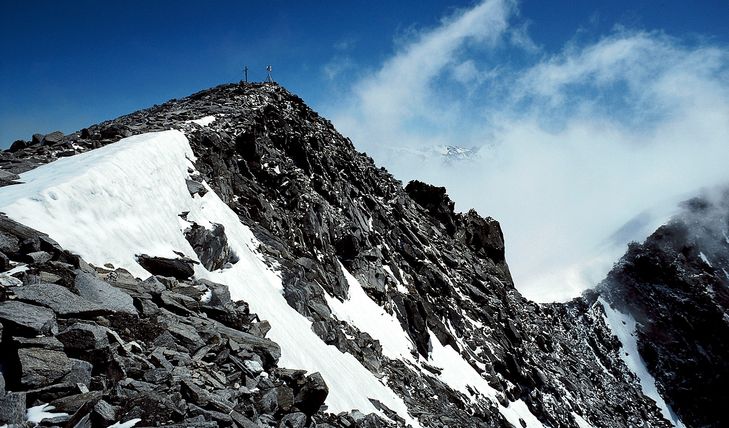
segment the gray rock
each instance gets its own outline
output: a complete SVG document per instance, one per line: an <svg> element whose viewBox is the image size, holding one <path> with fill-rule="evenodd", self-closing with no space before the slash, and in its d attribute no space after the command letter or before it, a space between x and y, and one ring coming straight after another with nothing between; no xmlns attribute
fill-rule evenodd
<svg viewBox="0 0 729 428"><path fill-rule="evenodd" d="M205 188L203 184L193 180L187 179L186 180L186 184L189 192L192 197L196 194L197 194L202 197L203 196L207 193L207 189Z"/></svg>
<svg viewBox="0 0 729 428"><path fill-rule="evenodd" d="M209 402L210 398L208 392L196 385L192 380L188 379L182 379L180 385L180 389L183 396L190 401L200 406L206 406Z"/></svg>
<svg viewBox="0 0 729 428"><path fill-rule="evenodd" d="M253 376L257 376L264 371L264 370L260 362L253 360L244 360L243 364L247 371Z"/></svg>
<svg viewBox="0 0 729 428"><path fill-rule="evenodd" d="M306 414L300 412L296 412L284 416L281 420L279 424L279 428L304 428L306 425L308 419Z"/></svg>
<svg viewBox="0 0 729 428"><path fill-rule="evenodd" d="M10 182L16 180L20 179L20 176L14 173L4 170L0 169L0 181Z"/></svg>
<svg viewBox="0 0 729 428"><path fill-rule="evenodd" d="M210 300L208 304L219 307L224 307L232 303L231 298L230 292L228 286L221 284L214 283L209 281L205 281L205 285L208 287L211 292L211 296Z"/></svg>
<svg viewBox="0 0 729 428"><path fill-rule="evenodd" d="M0 230L0 251L7 254L14 254L20 250L19 239L15 236L9 233Z"/></svg>
<svg viewBox="0 0 729 428"><path fill-rule="evenodd" d="M78 420L78 422L73 425L73 428L92 428L93 426L91 420L91 416L90 414L86 414Z"/></svg>
<svg viewBox="0 0 729 428"><path fill-rule="evenodd" d="M275 389L271 389L262 396L258 401L258 407L260 412L263 413L273 414L277 412L278 408L278 400L277 393Z"/></svg>
<svg viewBox="0 0 729 428"><path fill-rule="evenodd" d="M26 418L26 394L23 392L9 392L4 397L0 397L0 424L20 424L24 422Z"/></svg>
<svg viewBox="0 0 729 428"><path fill-rule="evenodd" d="M5 271L9 270L13 267L9 258L6 254L0 252L0 271Z"/></svg>
<svg viewBox="0 0 729 428"><path fill-rule="evenodd" d="M27 387L32 388L36 388L46 386L51 384L65 376L71 371L72 364L68 357L62 352L38 348L24 348L17 351L21 369L21 383Z"/></svg>
<svg viewBox="0 0 729 428"><path fill-rule="evenodd" d="M55 337L38 337L30 338L18 337L14 337L13 340L18 346L20 348L39 348L59 351L63 351L64 347L62 343Z"/></svg>
<svg viewBox="0 0 729 428"><path fill-rule="evenodd" d="M55 284L34 284L16 288L14 292L19 300L48 307L61 316L91 314L104 311L100 305L85 299L73 293L66 288Z"/></svg>
<svg viewBox="0 0 729 428"><path fill-rule="evenodd" d="M10 152L16 152L20 150L24 149L29 146L28 142L27 142L23 140L16 140L16 141L12 143L8 150Z"/></svg>
<svg viewBox="0 0 729 428"><path fill-rule="evenodd" d="M42 264L50 261L53 257L51 254L45 251L35 251L27 254L22 257L21 260L22 261L29 264Z"/></svg>
<svg viewBox="0 0 729 428"><path fill-rule="evenodd" d="M103 400L100 400L94 405L91 417L93 423L98 426L107 426L111 425L117 421L117 413L120 409L116 406L114 406Z"/></svg>
<svg viewBox="0 0 729 428"><path fill-rule="evenodd" d="M195 224L185 231L185 237L193 248L203 266L208 270L212 271L220 269L228 263L234 263L238 260L229 248L224 226L213 223L211 229Z"/></svg>
<svg viewBox="0 0 729 428"><path fill-rule="evenodd" d="M4 396L6 392L5 385L5 380L3 375L0 371L0 397L2 397Z"/></svg>
<svg viewBox="0 0 729 428"><path fill-rule="evenodd" d="M58 143L62 141L65 135L60 131L55 131L53 132L45 135L43 138L41 143L44 145L50 145Z"/></svg>
<svg viewBox="0 0 729 428"><path fill-rule="evenodd" d="M283 413L291 411L291 410L294 405L294 398L295 400L293 389L286 385L283 385L276 388L277 398L278 402L279 412Z"/></svg>
<svg viewBox="0 0 729 428"><path fill-rule="evenodd" d="M188 259L174 259L159 257L153 257L145 254L137 255L137 262L146 270L154 275L176 278L178 280L184 280L193 276L194 274L193 262Z"/></svg>
<svg viewBox="0 0 729 428"><path fill-rule="evenodd" d="M132 297L119 289L114 287L107 283L88 273L77 271L78 274L75 280L75 286L81 296L87 300L98 304L105 309L120 312L137 315L138 313L134 306Z"/></svg>
<svg viewBox="0 0 729 428"><path fill-rule="evenodd" d="M103 392L101 391L91 391L89 392L65 396L52 401L50 405L54 406L56 412L63 412L73 414L83 407L88 408L92 407L101 399Z"/></svg>
<svg viewBox="0 0 729 428"><path fill-rule="evenodd" d="M59 333L57 337L63 344L67 351L85 351L101 349L109 346L108 336L106 328L93 324L79 322L71 325Z"/></svg>
<svg viewBox="0 0 729 428"><path fill-rule="evenodd" d="M55 313L49 309L17 301L0 302L0 320L8 330L16 330L20 333L25 334L38 335L55 334L58 330Z"/></svg>
<svg viewBox="0 0 729 428"><path fill-rule="evenodd" d="M71 371L65 376L61 380L62 383L77 385L82 385L89 386L91 382L93 366L87 361L75 359L70 359L71 363Z"/></svg>
<svg viewBox="0 0 729 428"><path fill-rule="evenodd" d="M227 327L220 323L212 320L210 322L219 333L227 336L236 342L242 347L257 352L263 359L264 367L275 364L281 356L281 350L279 345L268 339L258 337L251 334Z"/></svg>
<svg viewBox="0 0 729 428"><path fill-rule="evenodd" d="M321 374L317 372L306 377L305 383L295 398L295 405L303 412L308 415L314 415L324 403L329 392L328 388Z"/></svg>
<svg viewBox="0 0 729 428"><path fill-rule="evenodd" d="M257 428L260 426L249 419L240 413L234 410L230 414L231 418L235 421L236 424L242 428Z"/></svg>
<svg viewBox="0 0 729 428"><path fill-rule="evenodd" d="M184 346L193 353L205 345L205 342L193 326L180 321L175 318L167 316L160 320L161 323L166 326L168 332L173 336L180 340L180 344Z"/></svg>

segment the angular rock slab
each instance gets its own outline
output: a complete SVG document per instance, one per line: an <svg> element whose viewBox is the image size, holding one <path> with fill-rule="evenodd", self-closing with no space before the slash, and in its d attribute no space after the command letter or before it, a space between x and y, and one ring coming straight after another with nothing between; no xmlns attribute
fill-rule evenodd
<svg viewBox="0 0 729 428"><path fill-rule="evenodd" d="M63 352L52 350L37 348L24 348L17 351L21 369L21 383L30 388L37 388L50 385L70 373L72 368L72 362Z"/></svg>
<svg viewBox="0 0 729 428"><path fill-rule="evenodd" d="M103 308L111 311L129 313L127 314L139 315L134 305L132 297L119 289L114 287L91 274L79 271L75 281L75 286L81 296L86 299L99 305Z"/></svg>
<svg viewBox="0 0 729 428"><path fill-rule="evenodd" d="M149 256L145 254L137 255L137 262L146 270L154 275L157 275L167 277L173 277L178 280L184 280L193 276L194 274L193 262L186 259L174 259Z"/></svg>
<svg viewBox="0 0 729 428"><path fill-rule="evenodd" d="M41 335L56 334L58 330L55 313L50 309L17 301L0 302L0 320L7 329L14 329L23 334L36 335Z"/></svg>
<svg viewBox="0 0 729 428"><path fill-rule="evenodd" d="M66 288L56 284L33 284L19 287L13 290L19 300L44 306L50 308L59 315L63 316L70 315L81 315L100 312L104 312L102 306L76 295Z"/></svg>

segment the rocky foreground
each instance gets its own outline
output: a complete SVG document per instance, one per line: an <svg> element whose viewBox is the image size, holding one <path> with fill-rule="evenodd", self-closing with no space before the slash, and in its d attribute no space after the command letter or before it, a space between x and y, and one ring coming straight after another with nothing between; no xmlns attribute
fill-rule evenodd
<svg viewBox="0 0 729 428"><path fill-rule="evenodd" d="M249 311L245 302L232 302L226 286L203 280L194 280L185 262L161 259L144 262L150 271L168 275L154 275L141 282L124 270L90 266L79 257L62 249L48 236L0 216L0 245L2 268L6 273L0 274L0 330L2 341L0 388L0 420L7 424L25 426L27 407L47 404L57 416L43 420L39 425L80 427L109 426L119 421L144 420L143 426L172 426L205 427L230 426L250 427L265 426L302 427L316 420L319 426L351 426L357 421L364 426L375 417L358 414L333 416L318 411L329 393L326 384L319 374L276 367L281 351L277 344L265 338L270 326Z"/></svg>

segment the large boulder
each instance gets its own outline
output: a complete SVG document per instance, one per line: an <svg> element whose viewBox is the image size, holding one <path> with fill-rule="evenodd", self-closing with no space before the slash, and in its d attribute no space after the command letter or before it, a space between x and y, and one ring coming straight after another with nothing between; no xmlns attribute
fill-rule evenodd
<svg viewBox="0 0 729 428"><path fill-rule="evenodd" d="M328 387L320 373L316 372L306 377L305 382L295 398L295 406L305 414L310 416L317 412L324 403L329 392Z"/></svg>
<svg viewBox="0 0 729 428"><path fill-rule="evenodd" d="M21 369L21 376L20 380L23 385L29 388L37 388L50 385L70 373L72 368L72 362L64 353L60 351L38 348L23 348L18 350L18 358Z"/></svg>
<svg viewBox="0 0 729 428"><path fill-rule="evenodd" d="M412 199L428 211L432 216L443 224L449 234L453 234L456 229L456 220L454 212L454 203L448 196L444 187L438 187L415 180L408 183L405 190Z"/></svg>
<svg viewBox="0 0 729 428"><path fill-rule="evenodd" d="M18 287L13 290L18 300L36 304L48 307L61 316L91 314L105 311L100 305L85 299L73 293L66 288L56 284L33 284Z"/></svg>
<svg viewBox="0 0 729 428"><path fill-rule="evenodd" d="M50 309L12 300L8 301L0 302L0 320L6 329L19 334L25 334L34 336L41 335L55 334L58 330L55 313Z"/></svg>
<svg viewBox="0 0 729 428"><path fill-rule="evenodd" d="M186 179L186 185L191 196L197 194L201 197L207 193L207 190L203 184L199 182L194 180Z"/></svg>
<svg viewBox="0 0 729 428"><path fill-rule="evenodd" d="M60 332L57 337L63 344L66 350L71 353L96 350L105 348L109 346L109 341L108 339L107 328L93 324L79 322L71 325Z"/></svg>
<svg viewBox="0 0 729 428"><path fill-rule="evenodd" d="M461 225L456 237L478 253L482 252L489 258L497 263L505 262L505 247L503 234L499 223L491 217L483 218L474 210L470 210L467 214L459 215Z"/></svg>
<svg viewBox="0 0 729 428"><path fill-rule="evenodd" d="M10 152L15 152L24 149L29 146L29 143L23 140L15 140L11 145L8 150Z"/></svg>
<svg viewBox="0 0 729 428"><path fill-rule="evenodd" d="M45 145L50 145L60 143L63 139L65 135L60 131L54 131L53 133L47 134L43 137L42 144Z"/></svg>
<svg viewBox="0 0 729 428"><path fill-rule="evenodd" d="M235 256L229 248L224 226L219 224L213 223L211 229L195 224L185 231L185 237L193 248L203 266L209 271L213 271L221 268L228 262L235 262Z"/></svg>
<svg viewBox="0 0 729 428"><path fill-rule="evenodd" d="M81 297L97 304L102 308L110 311L127 313L136 315L138 312L134 306L132 297L128 294L91 274L78 270L75 282L75 286Z"/></svg>
<svg viewBox="0 0 729 428"><path fill-rule="evenodd" d="M194 263L192 260L179 258L175 259L149 256L145 254L137 256L137 261L143 268L151 273L150 274L168 277L173 277L179 280L184 280L194 276Z"/></svg>

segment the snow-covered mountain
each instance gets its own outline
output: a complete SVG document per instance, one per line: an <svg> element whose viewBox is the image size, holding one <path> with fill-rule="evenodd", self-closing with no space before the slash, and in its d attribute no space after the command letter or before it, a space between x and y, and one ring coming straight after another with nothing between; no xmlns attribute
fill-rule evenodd
<svg viewBox="0 0 729 428"><path fill-rule="evenodd" d="M676 361L664 337L692 340L680 322L691 323L694 315L686 305L680 318L638 312L653 301L630 302L639 281L627 282L619 270L630 265L631 252L600 288L568 303L540 305L524 299L515 288L504 256L505 244L498 222L474 212L456 213L445 189L415 181L403 186L291 93L274 84L230 84L210 89L64 136L55 134L18 142L0 156L0 212L0 287L1 360L0 424L40 423L61 426L255 426L558 427L636 427L707 426L723 426L722 414L701 407L708 390L686 398L684 384L669 370ZM686 300L713 312L715 301L693 292ZM681 361L691 361L702 349L702 342L680 353ZM723 247L704 255L723 268ZM711 357L725 357L724 348L710 348Z"/></svg>

